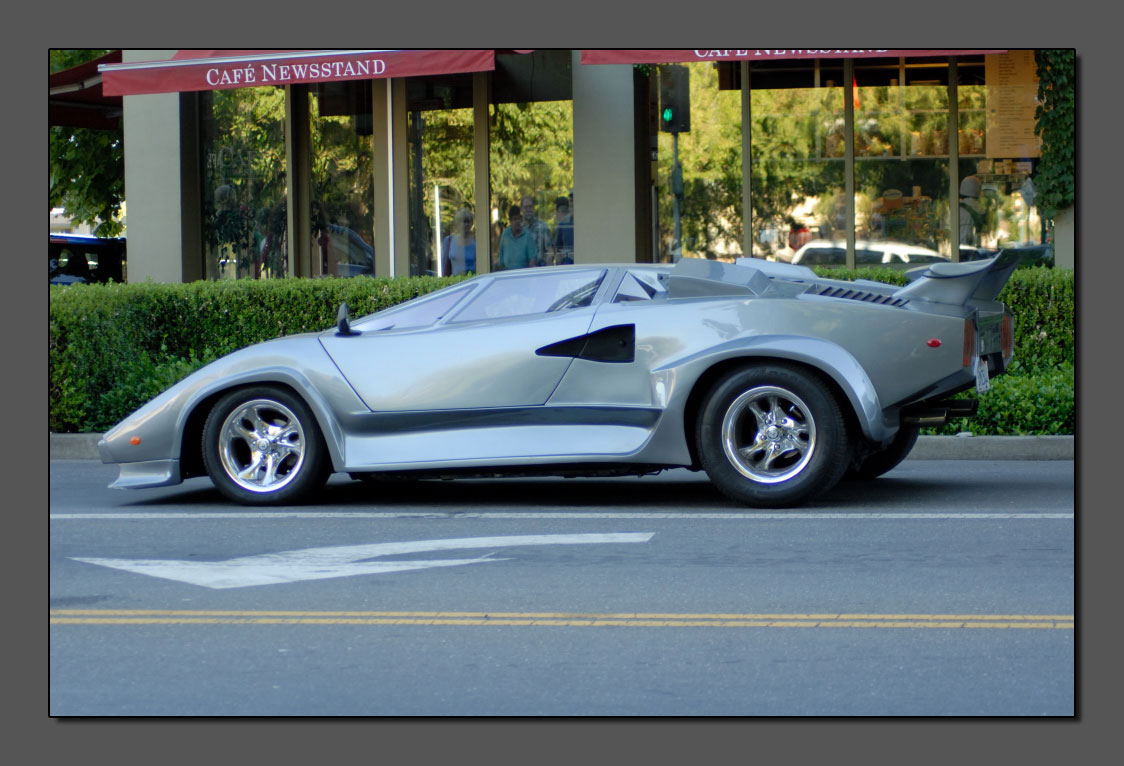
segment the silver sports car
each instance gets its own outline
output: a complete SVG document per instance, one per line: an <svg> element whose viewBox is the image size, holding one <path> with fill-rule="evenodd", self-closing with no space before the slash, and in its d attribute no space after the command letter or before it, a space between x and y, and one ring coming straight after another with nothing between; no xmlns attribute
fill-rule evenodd
<svg viewBox="0 0 1124 766"><path fill-rule="evenodd" d="M500 272L471 279L352 322L342 305L336 329L272 340L231 353L182 380L114 427L99 444L102 461L120 465L114 488L174 485L189 477L208 475L224 496L248 504L288 504L309 498L338 470L359 479L450 476L643 474L680 466L705 471L716 487L734 500L761 508L803 504L849 475L870 479L895 467L914 446L919 428L975 413L976 400L948 398L972 387L986 392L990 377L1004 372L1012 359L1013 317L996 297L1018 262L1018 254L1002 253L987 261L930 264L911 271L908 286L826 280L805 267L744 258L732 264L685 258L675 265L577 265Z"/></svg>

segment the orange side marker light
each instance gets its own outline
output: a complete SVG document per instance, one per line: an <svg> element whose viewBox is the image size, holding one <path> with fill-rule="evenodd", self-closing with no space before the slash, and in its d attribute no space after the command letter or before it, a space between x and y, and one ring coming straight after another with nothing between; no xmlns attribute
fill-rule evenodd
<svg viewBox="0 0 1124 766"><path fill-rule="evenodd" d="M139 445L141 442L141 438L138 436L133 436L130 440L130 444L134 446Z"/></svg>

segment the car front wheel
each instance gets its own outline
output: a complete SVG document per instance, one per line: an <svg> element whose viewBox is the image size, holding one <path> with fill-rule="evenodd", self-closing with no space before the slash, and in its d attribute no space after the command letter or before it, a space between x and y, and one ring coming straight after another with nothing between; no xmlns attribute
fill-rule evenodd
<svg viewBox="0 0 1124 766"><path fill-rule="evenodd" d="M330 472L331 466L325 443L311 411L300 398L286 390L270 385L234 391L219 400L210 413L204 427L203 446L204 464L215 485L225 496L240 503L258 505L295 503L323 485Z"/></svg>
<svg viewBox="0 0 1124 766"><path fill-rule="evenodd" d="M754 507L789 507L804 503L835 485L851 461L845 424L839 405L825 384L812 374L787 365L769 364L736 370L722 378L708 394L702 406L697 431L697 441L700 463L716 487L730 498Z"/></svg>

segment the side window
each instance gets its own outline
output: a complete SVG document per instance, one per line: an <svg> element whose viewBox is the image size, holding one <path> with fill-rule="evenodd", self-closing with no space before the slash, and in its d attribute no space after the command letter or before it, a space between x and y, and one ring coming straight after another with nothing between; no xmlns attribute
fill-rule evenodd
<svg viewBox="0 0 1124 766"><path fill-rule="evenodd" d="M377 314L367 321L357 323L356 328L365 331L378 331L406 329L429 326L442 318L460 302L470 291L471 287L464 287L433 296L427 296Z"/></svg>
<svg viewBox="0 0 1124 766"><path fill-rule="evenodd" d="M613 300L616 303L651 300L666 294L666 290L655 274L644 272L628 272L622 281Z"/></svg>
<svg viewBox="0 0 1124 766"><path fill-rule="evenodd" d="M604 270L585 270L570 272L522 275L517 277L502 277L495 280L452 321L465 322L486 319L498 319L567 310L590 305L605 275Z"/></svg>
<svg viewBox="0 0 1124 766"><path fill-rule="evenodd" d="M84 252L65 249L60 256L59 265L63 273L75 276L86 276L88 273L87 261Z"/></svg>

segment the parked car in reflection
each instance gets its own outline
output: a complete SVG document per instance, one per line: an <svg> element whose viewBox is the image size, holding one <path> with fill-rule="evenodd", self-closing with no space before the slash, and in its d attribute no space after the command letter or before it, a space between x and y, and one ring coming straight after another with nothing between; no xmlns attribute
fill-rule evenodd
<svg viewBox="0 0 1124 766"><path fill-rule="evenodd" d="M102 283L111 281L125 282L126 242L124 238L105 238L68 234L49 234L49 284Z"/></svg>
<svg viewBox="0 0 1124 766"><path fill-rule="evenodd" d="M806 267L745 258L734 264L686 258L673 265L576 265L506 271L470 279L352 322L344 304L335 329L267 341L229 354L182 380L111 429L98 444L103 462L119 465L116 488L160 487L205 474L226 497L247 504L286 504L313 497L332 471L363 479L515 475L638 475L678 467L705 471L719 491L752 507L784 507L806 503L849 474L870 479L896 466L912 449L920 427L974 414L976 400L949 398L972 387L984 392L1013 359L1012 315L996 298L1019 258L1003 253L993 259L966 264L935 262L909 272L909 285L823 279Z"/></svg>
<svg viewBox="0 0 1124 766"><path fill-rule="evenodd" d="M335 276L348 277L374 274L374 249L355 230L336 224L328 224L327 229L333 254L328 264L325 264L325 273L331 273L334 264Z"/></svg>
<svg viewBox="0 0 1124 766"><path fill-rule="evenodd" d="M1052 247L1047 244L1027 244L1006 248L1006 249L1020 254L1020 267L1054 267L1054 256ZM961 245L959 249L960 260L963 262L989 259L995 257L1000 250L973 247L968 245Z"/></svg>
<svg viewBox="0 0 1124 766"><path fill-rule="evenodd" d="M899 241L887 240L855 240L856 266L880 266L895 269L907 269L919 265L931 263L949 262L950 258L932 249ZM796 251L790 263L805 266L846 266L846 241L817 239L809 242Z"/></svg>

